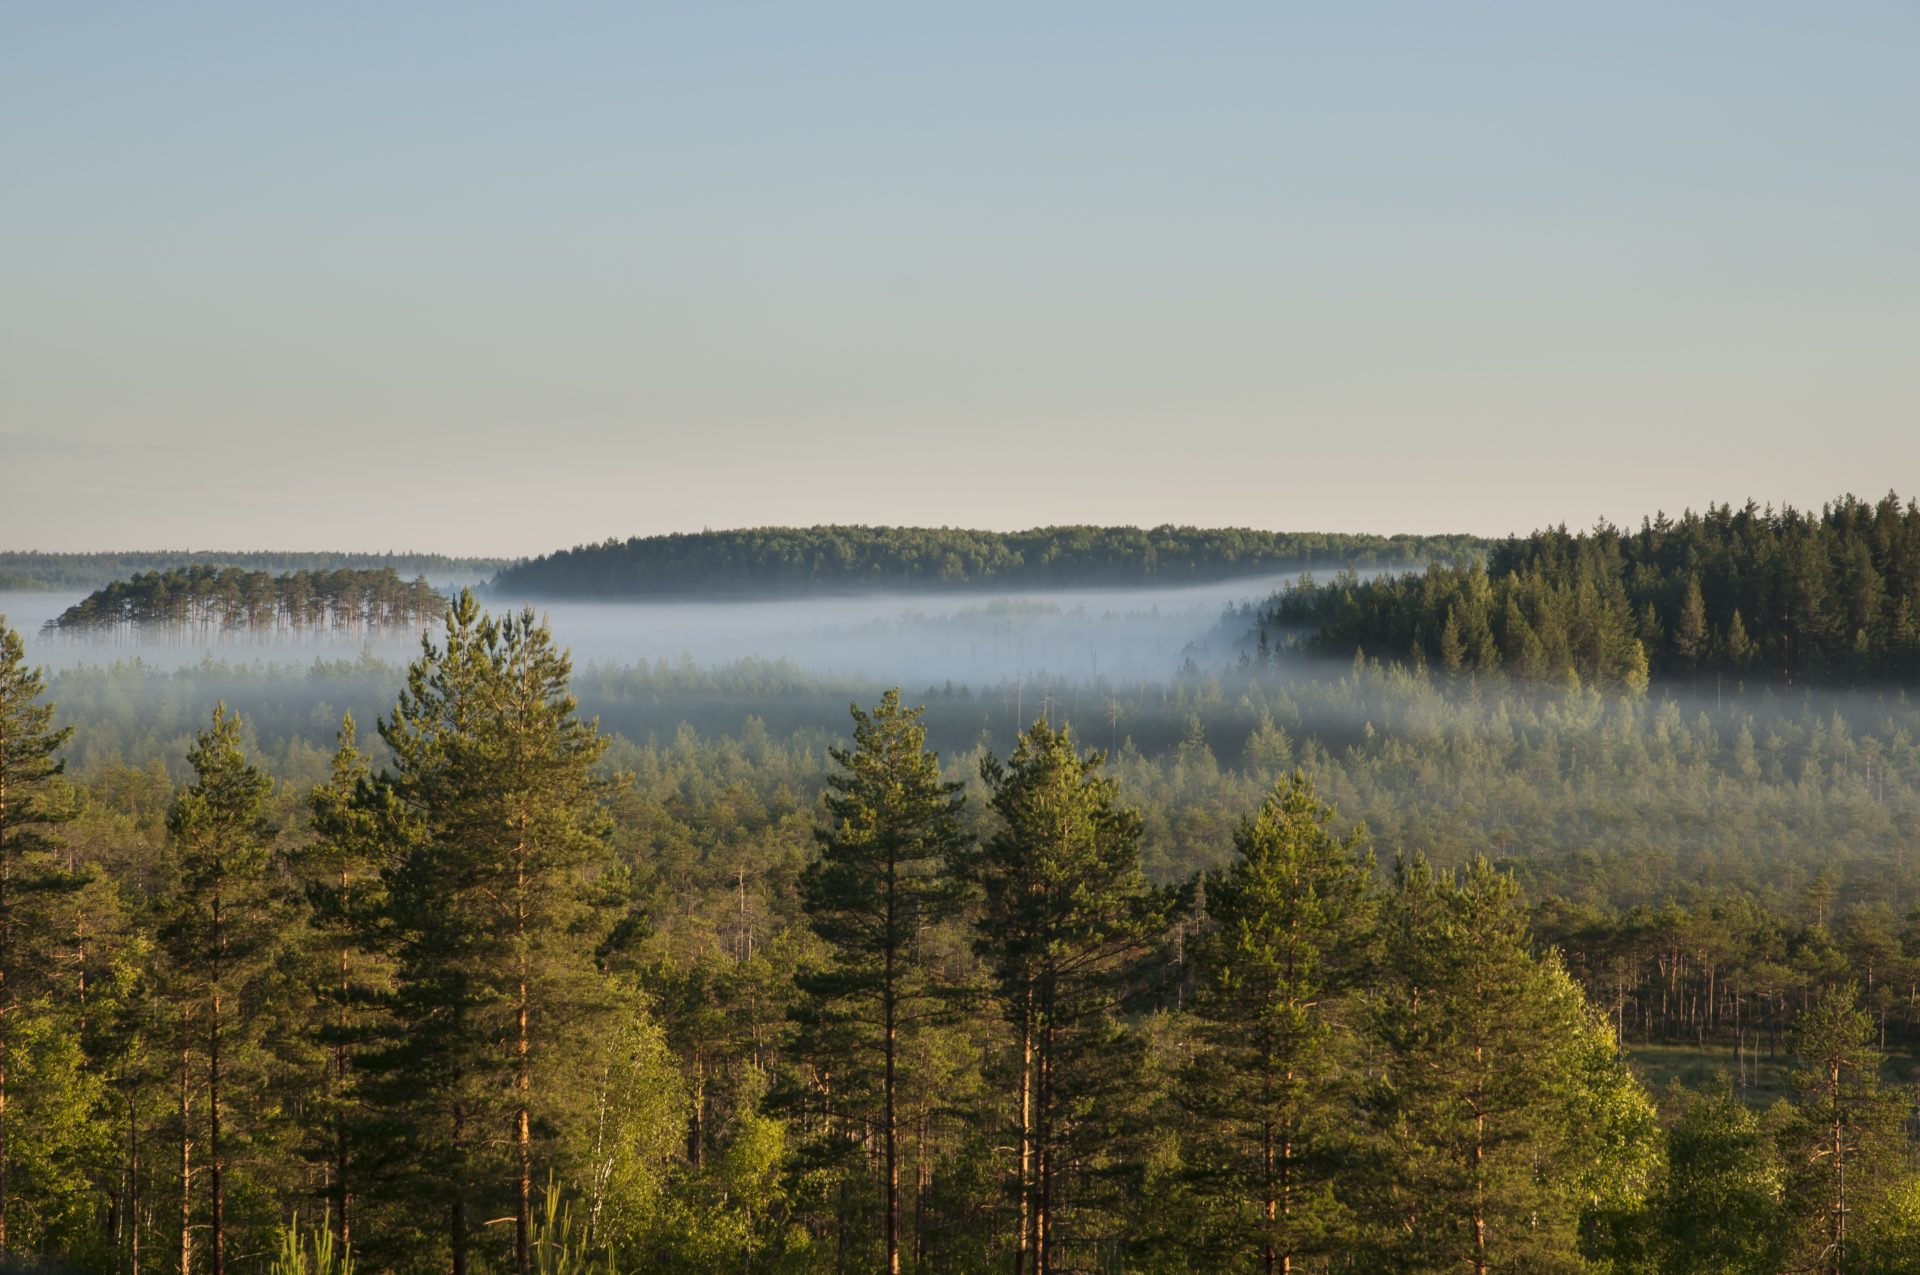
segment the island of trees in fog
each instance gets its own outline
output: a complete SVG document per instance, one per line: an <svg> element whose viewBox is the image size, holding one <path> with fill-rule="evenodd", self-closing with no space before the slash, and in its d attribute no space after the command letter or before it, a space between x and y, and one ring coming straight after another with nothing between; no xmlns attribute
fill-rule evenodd
<svg viewBox="0 0 1920 1275"><path fill-rule="evenodd" d="M294 570L276 576L264 571L200 566L139 574L96 590L46 624L48 631L64 635L196 640L240 632L255 634L318 634L370 637L427 627L444 609L447 600L422 578L404 581L391 566L375 569Z"/></svg>
<svg viewBox="0 0 1920 1275"><path fill-rule="evenodd" d="M1304 569L1420 565L1432 560L1455 561L1482 555L1490 545L1479 537L1275 532L1241 528L1060 526L1013 532L878 526L820 526L801 528L773 527L640 537L564 550L508 567L496 577L496 589L515 597L625 598L879 589L995 588L1012 590L1085 586L1167 585Z"/></svg>

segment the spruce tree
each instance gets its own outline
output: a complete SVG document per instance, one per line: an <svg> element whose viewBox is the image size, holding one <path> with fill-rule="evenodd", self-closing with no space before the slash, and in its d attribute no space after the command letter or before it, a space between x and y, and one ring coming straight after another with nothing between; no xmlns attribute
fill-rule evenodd
<svg viewBox="0 0 1920 1275"><path fill-rule="evenodd" d="M1697 575L1689 575L1680 611L1674 625L1672 645L1682 667L1690 678L1696 673L1702 660L1709 654L1710 635L1704 600Z"/></svg>
<svg viewBox="0 0 1920 1275"><path fill-rule="evenodd" d="M1337 1251L1344 1239L1346 1207L1333 1192L1357 1110L1354 1021L1358 1007L1346 999L1361 985L1372 917L1372 862L1359 851L1365 833L1357 827L1342 839L1328 831L1335 811L1316 797L1311 781L1299 770L1280 783L1234 837L1239 857L1229 869L1208 878L1204 891L1211 928L1191 948L1200 1047L1181 1098L1205 1122L1208 1162L1202 1190L1233 1203L1235 1249L1256 1255L1265 1271L1294 1271L1296 1262Z"/></svg>
<svg viewBox="0 0 1920 1275"><path fill-rule="evenodd" d="M11 1251L7 1217L14 1192L10 1176L13 1155L9 1140L9 1052L17 1012L40 974L48 952L48 897L67 882L56 855L60 845L52 830L71 817L71 806L53 799L50 788L65 766L56 755L72 734L72 727L54 727L54 706L43 701L45 682L41 669L26 666L22 639L0 616L0 1261Z"/></svg>
<svg viewBox="0 0 1920 1275"><path fill-rule="evenodd" d="M836 1077L836 1110L852 1118L841 1129L875 1128L882 1146L886 1271L900 1271L899 1100L903 1052L923 1028L947 1013L953 997L928 965L925 932L951 914L958 900L944 869L964 846L962 785L941 780L937 757L926 749L920 709L903 709L896 688L870 713L854 707L854 748L830 750L840 772L830 776L824 804L832 825L817 832L822 852L800 880L809 925L831 950L829 964L802 976L804 1040L828 1055L817 1060Z"/></svg>

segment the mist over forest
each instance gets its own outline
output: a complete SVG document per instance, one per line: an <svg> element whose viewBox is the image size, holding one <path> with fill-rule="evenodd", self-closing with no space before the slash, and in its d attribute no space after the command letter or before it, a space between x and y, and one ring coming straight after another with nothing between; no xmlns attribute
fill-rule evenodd
<svg viewBox="0 0 1920 1275"><path fill-rule="evenodd" d="M1920 702L1920 510L1893 497L1802 512L1750 507L1496 543L1430 537L1444 557L1171 582L1083 536L1083 559L1129 561L1130 582L857 587L833 573L713 596L536 597L510 569L475 591L371 562L154 562L113 581L0 593L7 721L0 876L3 963L9 1243L90 1269L203 1268L196 1247L225 1236L237 1270L512 1268L522 1252L562 1269L857 1271L901 1253L901 1270L1144 1270L1434 1271L1485 1259L1489 1270L1785 1272L1830 1254L1843 1215L1848 1271L1899 1272L1920 1241ZM836 529L754 534L776 566ZM1703 1223L1691 1201L1743 1192L1735 1221ZM1267 1149L1276 1128L1305 1153L1282 1174ZM860 543L892 553L913 539L886 528ZM1851 1202L1836 1216L1835 1135Z"/></svg>

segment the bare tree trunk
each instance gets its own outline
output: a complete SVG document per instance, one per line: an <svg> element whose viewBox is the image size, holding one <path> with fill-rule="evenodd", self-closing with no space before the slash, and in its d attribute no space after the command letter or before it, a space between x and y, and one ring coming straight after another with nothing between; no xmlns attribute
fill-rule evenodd
<svg viewBox="0 0 1920 1275"><path fill-rule="evenodd" d="M221 997L216 984L211 1001L208 1078L209 1088L209 1156L212 1221L212 1275L224 1275L224 1217L223 1166L221 1140L221 1046L220 1031Z"/></svg>
<svg viewBox="0 0 1920 1275"><path fill-rule="evenodd" d="M348 1035L350 1028L350 945L344 941L340 945L337 1023L339 1037L334 1050L333 1068L336 1103L335 1122L334 1175L338 1209L337 1240L343 1256L351 1250L351 1192L349 1184L349 1136L344 1106L349 1064ZM345 866L340 871L339 886L342 907L346 909L350 882Z"/></svg>
<svg viewBox="0 0 1920 1275"><path fill-rule="evenodd" d="M1472 1218L1475 1249L1473 1263L1475 1275L1486 1275L1489 1269L1487 1253L1484 1187L1485 1123L1483 1091L1477 1082L1474 1097L1475 1138L1473 1149L1473 1195ZM1485 1061L1482 1047L1476 1046L1474 1051L1477 1066Z"/></svg>
<svg viewBox="0 0 1920 1275"><path fill-rule="evenodd" d="M181 1142L179 1176L179 1275L192 1275L191 1208L191 1127L190 1123L191 1075L191 1057L184 1026L181 1053L180 1089Z"/></svg>
<svg viewBox="0 0 1920 1275"><path fill-rule="evenodd" d="M1019 1133L1020 1139L1018 1175L1019 1228L1013 1268L1014 1275L1024 1275L1032 1248L1031 1236L1032 1216L1032 1087L1034 1052L1033 1025L1033 988L1029 980L1023 1012L1021 1044L1022 1062L1020 1097Z"/></svg>
<svg viewBox="0 0 1920 1275"><path fill-rule="evenodd" d="M516 1219L516 1255L520 1275L532 1275L531 1206L530 1089L528 922L526 857L527 853L527 815L523 809L519 816L520 839L516 849L516 882L515 911L518 983L516 1013L517 1034L515 1087L518 1100L515 1122L517 1164Z"/></svg>
<svg viewBox="0 0 1920 1275"><path fill-rule="evenodd" d="M887 867L886 940L883 997L885 1067L884 1092L886 1199L886 1254L888 1275L900 1275L899 1235L899 1179L897 1149L897 1037L895 979L895 943L897 928L895 866L890 856Z"/></svg>
<svg viewBox="0 0 1920 1275"><path fill-rule="evenodd" d="M1051 1232L1054 1174L1053 1143L1053 1065L1055 1042L1051 998L1049 996L1039 1064L1038 1126L1040 1130L1038 1203L1035 1212L1035 1275L1047 1275L1052 1268Z"/></svg>

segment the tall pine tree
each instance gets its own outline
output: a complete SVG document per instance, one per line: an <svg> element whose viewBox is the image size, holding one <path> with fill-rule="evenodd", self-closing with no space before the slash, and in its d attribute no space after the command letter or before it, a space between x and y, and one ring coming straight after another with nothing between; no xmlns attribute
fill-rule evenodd
<svg viewBox="0 0 1920 1275"><path fill-rule="evenodd" d="M386 1037L360 1057L364 1085L384 1117L389 1179L423 1206L443 1212L451 1269L465 1275L480 1208L504 1204L513 1218L513 1261L523 1275L532 1268L535 1141L564 1096L535 1090L553 1049L611 1003L592 953L604 930L591 917L596 898L583 872L605 842L604 783L594 772L606 743L567 691L571 662L530 610L495 621L465 591L447 615L444 647L426 640L390 719L380 723L393 763L364 793L396 852L381 874L385 898L378 929L394 968Z"/></svg>
<svg viewBox="0 0 1920 1275"><path fill-rule="evenodd" d="M827 966L802 974L804 1041L841 1057L819 1060L836 1078L836 1109L849 1118L839 1129L876 1128L881 1145L885 1226L884 1270L900 1271L900 1094L903 1045L948 1011L953 998L926 958L925 932L951 914L958 899L944 869L964 846L962 785L941 780L937 756L927 750L919 709L904 709L896 688L870 713L854 707L854 747L830 752L840 771L829 778L825 806L832 823L818 833L822 853L800 880L807 921L832 952Z"/></svg>
<svg viewBox="0 0 1920 1275"><path fill-rule="evenodd" d="M1297 771L1278 785L1236 834L1237 861L1206 882L1209 929L1192 947L1200 1047L1181 1099L1203 1119L1208 1152L1202 1189L1228 1202L1234 1252L1256 1254L1264 1271L1293 1272L1298 1261L1337 1251L1350 1227L1334 1189L1358 1108L1354 993L1363 981L1373 911L1371 858L1361 853L1361 828L1339 839L1328 830L1335 811L1317 798L1306 775Z"/></svg>
<svg viewBox="0 0 1920 1275"><path fill-rule="evenodd" d="M227 1258L226 1205L234 1096L228 1080L253 1065L252 1053L267 1025L258 995L277 934L267 867L273 830L266 816L273 781L246 760L241 745L241 720L222 703L187 754L195 781L175 798L167 819L174 879L160 936L176 978L181 1034L181 1268L191 1270L191 1142L192 1050L203 1050L212 1273L224 1275Z"/></svg>
<svg viewBox="0 0 1920 1275"><path fill-rule="evenodd" d="M22 639L0 616L0 1261L10 1252L9 1205L15 1192L9 1175L13 1158L9 1140L9 1052L18 1009L41 973L48 954L48 900L65 882L52 829L71 817L71 806L50 799L50 786L65 764L55 756L71 735L71 727L54 727L54 706L43 701L45 686L42 671L26 665Z"/></svg>
<svg viewBox="0 0 1920 1275"><path fill-rule="evenodd" d="M1071 1214L1075 1186L1088 1193L1100 1178L1098 1158L1112 1131L1105 1118L1130 1078L1131 1045L1116 1015L1122 981L1145 945L1151 907L1139 867L1140 818L1119 803L1115 781L1100 773L1102 753L1079 754L1068 727L1055 730L1042 718L1022 735L1009 762L988 757L981 768L1000 827L962 864L984 895L975 947L987 964L997 1003L1019 1041L1015 1058L1018 1228L1014 1269L1040 1275L1076 1263L1061 1252L1075 1237L1058 1222Z"/></svg>

